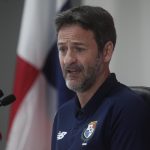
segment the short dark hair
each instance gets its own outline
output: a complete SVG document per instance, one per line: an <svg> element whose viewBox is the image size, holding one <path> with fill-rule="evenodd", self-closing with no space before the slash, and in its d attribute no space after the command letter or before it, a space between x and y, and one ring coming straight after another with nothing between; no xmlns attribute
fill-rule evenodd
<svg viewBox="0 0 150 150"><path fill-rule="evenodd" d="M84 29L91 30L94 34L96 42L100 50L102 51L105 45L108 41L112 41L112 42L115 48L116 40L116 31L113 18L110 13L101 7L87 6L78 6L80 7L75 7L63 12L58 14L56 17L55 21L57 33L58 32L62 26L69 25L77 24L84 28Z"/></svg>

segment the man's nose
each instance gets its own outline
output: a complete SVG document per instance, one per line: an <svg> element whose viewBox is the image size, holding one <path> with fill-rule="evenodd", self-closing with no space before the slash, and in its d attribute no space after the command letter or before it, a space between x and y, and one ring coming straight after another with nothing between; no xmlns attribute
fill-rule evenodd
<svg viewBox="0 0 150 150"><path fill-rule="evenodd" d="M65 56L64 61L65 64L71 64L75 62L76 62L77 58L76 60L76 54L70 49L68 49Z"/></svg>

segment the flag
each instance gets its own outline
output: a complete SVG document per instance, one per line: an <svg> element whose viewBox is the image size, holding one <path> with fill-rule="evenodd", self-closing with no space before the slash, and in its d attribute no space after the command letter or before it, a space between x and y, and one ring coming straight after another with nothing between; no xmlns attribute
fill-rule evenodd
<svg viewBox="0 0 150 150"><path fill-rule="evenodd" d="M54 19L57 12L66 9L70 6L70 1L66 0L26 0L24 6L23 14L20 33L17 51L15 80L14 85L14 93L16 97L16 102L12 106L10 112L10 119L8 135L8 139L7 143L6 150L49 150L51 146L51 132L54 114L55 114L57 106L66 100L70 98L74 94L66 88L64 82L60 68L57 53L56 40L56 36L54 23Z"/></svg>

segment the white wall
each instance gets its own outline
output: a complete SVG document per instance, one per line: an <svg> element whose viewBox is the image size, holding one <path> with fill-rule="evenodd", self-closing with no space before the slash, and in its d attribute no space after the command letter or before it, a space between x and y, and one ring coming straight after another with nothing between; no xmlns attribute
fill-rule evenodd
<svg viewBox="0 0 150 150"><path fill-rule="evenodd" d="M111 71L116 73L117 76L120 81L128 85L137 85L150 86L150 50L149 46L150 42L150 16L149 18L150 10L150 1L148 0L94 0L82 0L82 4L86 5L85 4L97 6L101 6L108 10L113 16L115 21L118 38L117 36L117 43L111 64Z"/></svg>

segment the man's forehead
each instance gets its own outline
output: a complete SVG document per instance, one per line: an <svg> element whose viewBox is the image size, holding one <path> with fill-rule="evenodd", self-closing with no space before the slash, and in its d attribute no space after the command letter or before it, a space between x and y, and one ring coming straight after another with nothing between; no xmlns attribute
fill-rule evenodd
<svg viewBox="0 0 150 150"><path fill-rule="evenodd" d="M57 35L58 37L58 39L83 39L88 37L86 36L94 37L94 35L92 31L91 30L87 30L78 25L73 25L71 26L65 26L60 29Z"/></svg>

